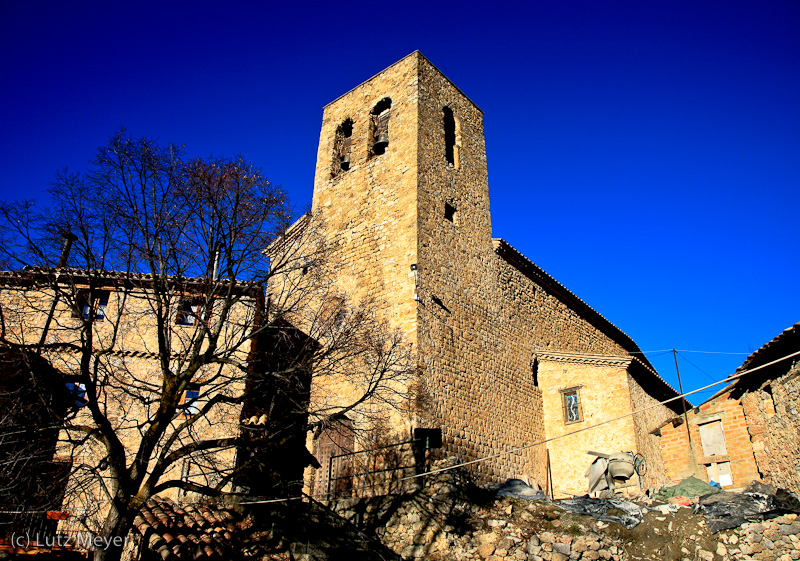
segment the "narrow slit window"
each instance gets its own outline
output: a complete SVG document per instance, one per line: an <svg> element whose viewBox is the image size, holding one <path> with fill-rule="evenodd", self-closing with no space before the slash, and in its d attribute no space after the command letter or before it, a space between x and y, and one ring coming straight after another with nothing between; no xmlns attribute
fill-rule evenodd
<svg viewBox="0 0 800 561"><path fill-rule="evenodd" d="M391 115L391 98L383 98L373 109L370 114L371 144L370 155L373 156L384 154L389 144L389 122Z"/></svg>
<svg viewBox="0 0 800 561"><path fill-rule="evenodd" d="M445 155L448 165L457 169L459 166L460 128L460 126L451 108L446 106L443 109L444 134L445 146Z"/></svg>
<svg viewBox="0 0 800 561"><path fill-rule="evenodd" d="M353 126L353 120L348 118L337 128L334 143L334 151L332 175L334 177L344 171L349 171L351 164L351 153Z"/></svg>

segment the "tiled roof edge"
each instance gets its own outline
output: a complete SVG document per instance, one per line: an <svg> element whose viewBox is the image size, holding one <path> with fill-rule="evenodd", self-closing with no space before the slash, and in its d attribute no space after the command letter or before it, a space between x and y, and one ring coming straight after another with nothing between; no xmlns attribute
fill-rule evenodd
<svg viewBox="0 0 800 561"><path fill-rule="evenodd" d="M781 333L752 353L748 356L740 367L735 371L738 372L745 370L763 354L768 350L781 342L786 338L796 333L800 333L800 321L782 331Z"/></svg>
<svg viewBox="0 0 800 561"><path fill-rule="evenodd" d="M524 274L542 283L554 295L572 307L577 308L590 317L585 319L594 320L593 325L608 335L630 353L642 353L632 338L581 299L537 265L531 261L509 243L501 238L493 238L494 251L507 262L519 270ZM643 361L651 370L656 371L643 355Z"/></svg>
<svg viewBox="0 0 800 561"><path fill-rule="evenodd" d="M27 280L26 276L42 277L46 276L71 277L81 277L112 281L124 281L151 282L159 278L147 273L142 273L119 271L109 271L89 269L64 268L52 267L37 267L27 266L20 270L0 271L0 284L7 284L11 281ZM171 282L179 282L197 285L208 283L209 279L201 277L181 277L166 275L166 279ZM223 284L228 284L232 282L243 288L252 288L261 286L262 282L252 281L231 280L226 278L222 278L212 282Z"/></svg>

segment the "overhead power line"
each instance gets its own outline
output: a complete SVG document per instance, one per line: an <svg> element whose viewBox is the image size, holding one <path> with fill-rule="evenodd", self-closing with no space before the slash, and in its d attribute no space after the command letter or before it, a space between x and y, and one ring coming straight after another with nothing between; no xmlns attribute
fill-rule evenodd
<svg viewBox="0 0 800 561"><path fill-rule="evenodd" d="M732 375L722 380L651 405L600 423L579 429L563 435L512 448L480 458L461 463L457 465L428 471L424 473L407 476L393 480L392 483L420 478L483 462L519 452L580 433L595 429L649 410L724 383L729 382L756 371L796 356L800 355L800 351L793 353L759 366ZM294 501L303 499L303 495L294 497L259 501L242 502L241 504L261 504ZM364 490L382 485L384 483L376 483L348 489L354 491ZM328 495L317 495L311 497L324 498Z"/></svg>
<svg viewBox="0 0 800 561"><path fill-rule="evenodd" d="M678 352L691 353L715 354L734 355L738 355L747 356L753 353L747 352L731 352L715 351L693 350L686 350L676 349ZM661 350L637 351L630 352L630 354L641 354L666 353L671 353L674 349L665 349Z"/></svg>

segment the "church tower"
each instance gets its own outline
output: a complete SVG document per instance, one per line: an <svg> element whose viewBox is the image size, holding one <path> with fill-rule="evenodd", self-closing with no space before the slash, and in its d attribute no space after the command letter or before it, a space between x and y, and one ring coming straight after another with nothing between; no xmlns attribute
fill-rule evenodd
<svg viewBox="0 0 800 561"><path fill-rule="evenodd" d="M393 325L401 328L412 343L418 340L417 302L423 297L419 286L440 275L454 289L463 292L455 278L450 278L446 269L484 253L492 251L487 178L482 111L417 51L325 106L317 160L312 212L324 218L329 235L336 240L342 285L351 294L379 299ZM437 289L439 299L445 295Z"/></svg>
<svg viewBox="0 0 800 561"><path fill-rule="evenodd" d="M541 396L522 396L536 402L520 408L518 383L504 362L502 327L498 325L497 262L492 237L482 111L419 52L415 52L325 106L318 152L313 201L313 215L321 217L334 250L338 284L355 298L371 298L378 302L383 316L414 345L425 395L409 428L442 428L444 443L442 453L468 460L528 441L541 433ZM532 453L512 455L476 466L477 474L506 477L537 471ZM512 399L500 399L483 385L515 391Z"/></svg>

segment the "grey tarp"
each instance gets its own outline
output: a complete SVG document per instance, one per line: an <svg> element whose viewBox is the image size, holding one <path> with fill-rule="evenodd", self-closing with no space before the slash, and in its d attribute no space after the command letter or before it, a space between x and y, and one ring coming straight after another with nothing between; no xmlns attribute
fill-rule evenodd
<svg viewBox="0 0 800 561"><path fill-rule="evenodd" d="M706 523L712 533L740 526L746 522L752 522L774 517L788 513L795 513L800 514L800 501L793 493L779 488L773 495L761 492L748 492L754 490L765 490L765 486L751 486L742 493L723 492L701 496L694 511L704 513Z"/></svg>
<svg viewBox="0 0 800 561"><path fill-rule="evenodd" d="M496 491L498 495L511 497L521 499L545 501L549 500L545 494L541 491L533 488L520 479L508 479L506 482L499 486Z"/></svg>
<svg viewBox="0 0 800 561"><path fill-rule="evenodd" d="M587 496L557 501L555 505L574 514L591 516L599 520L619 524L629 529L639 524L643 518L642 508L632 502L616 499L597 499L591 498ZM609 514L610 510L618 510L619 514L614 513Z"/></svg>

